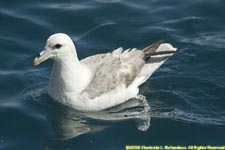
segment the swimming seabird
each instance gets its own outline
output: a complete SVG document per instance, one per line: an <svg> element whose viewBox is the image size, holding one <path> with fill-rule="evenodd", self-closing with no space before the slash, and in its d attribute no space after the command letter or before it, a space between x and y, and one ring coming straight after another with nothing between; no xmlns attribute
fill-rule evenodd
<svg viewBox="0 0 225 150"><path fill-rule="evenodd" d="M63 33L58 33L50 36L47 40L44 50L39 53L39 56L34 59L34 66L38 65L42 62L50 58L54 60L50 79L48 87L48 94L56 101L80 111L98 111L106 109L122 103L132 98L138 98L139 86L145 82L159 66L163 64L169 57L173 55L176 50L171 44L160 41L156 42L142 50L139 50L135 48L130 48L125 50L121 47L107 53L94 55L80 60L78 59L75 46L71 38L67 35Z"/></svg>

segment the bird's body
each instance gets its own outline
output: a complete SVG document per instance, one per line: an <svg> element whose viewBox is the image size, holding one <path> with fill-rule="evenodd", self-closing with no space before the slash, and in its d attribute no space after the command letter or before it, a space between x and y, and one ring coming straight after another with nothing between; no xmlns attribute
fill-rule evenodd
<svg viewBox="0 0 225 150"><path fill-rule="evenodd" d="M54 59L53 67L49 83L48 92L51 97L59 102L81 111L98 111L109 108L122 103L137 96L139 92L139 86L146 81L157 68L166 61L169 56L172 56L176 49L169 44L158 42L151 45L143 50L138 50L134 48L123 51L123 49L119 48L111 52L104 54L100 54L88 57L82 60L78 60L75 47L71 39L66 34L58 33L60 34L55 34L49 37L44 51L40 53L40 57L35 59L34 63L38 64L47 59L50 58Z"/></svg>

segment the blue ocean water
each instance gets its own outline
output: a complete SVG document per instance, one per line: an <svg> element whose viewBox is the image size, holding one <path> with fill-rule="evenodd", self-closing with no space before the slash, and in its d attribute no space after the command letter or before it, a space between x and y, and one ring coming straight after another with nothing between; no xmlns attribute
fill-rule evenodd
<svg viewBox="0 0 225 150"><path fill-rule="evenodd" d="M26 0L14 1L0 1L0 132L0 149L7 150L30 150L49 149L53 150L76 149L125 149L125 145L224 145L225 133L225 26L225 1L219 0L203 0L189 1L173 0L169 1L163 0L144 0L140 1L130 0L74 0L66 2L57 0L41 2L36 0L30 1ZM41 51L45 44L46 39L50 34L61 32L69 34L73 38L80 59L99 53L104 53L121 46L125 48L135 47L142 48L158 40L163 39L178 48L178 52L156 71L152 77L140 88L141 94L145 95L151 108L151 127L145 132L137 130L137 125L133 120L107 123L90 122L94 125L90 128L82 126L77 133L75 122L82 123L82 115L62 109L59 105L54 103L47 95L46 88L51 69L52 61L48 61L35 68L32 65L32 61L36 54ZM70 138L66 140L59 140L55 138L58 132ZM64 134L65 127L68 131ZM88 132L92 129L96 132ZM54 126L60 124L63 126Z"/></svg>

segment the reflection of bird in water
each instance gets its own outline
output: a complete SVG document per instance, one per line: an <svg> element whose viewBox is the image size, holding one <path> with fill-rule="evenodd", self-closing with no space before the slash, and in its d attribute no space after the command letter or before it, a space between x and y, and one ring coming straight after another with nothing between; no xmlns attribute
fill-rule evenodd
<svg viewBox="0 0 225 150"><path fill-rule="evenodd" d="M77 111L69 107L63 107L62 105L58 105L52 110L47 109L47 114L48 112L47 118L54 130L56 136L51 140L57 140L64 141L69 140L83 134L88 133L100 131L106 128L111 126L115 123L130 120L134 120L137 124L138 129L142 131L146 131L150 126L150 108L144 96L140 100L135 99L131 99L131 100L124 103L103 111L95 112L83 112ZM50 144L46 143L43 148L45 150L49 150ZM56 108L58 106L61 108Z"/></svg>
<svg viewBox="0 0 225 150"><path fill-rule="evenodd" d="M54 62L51 76L48 88L48 92L51 97L61 103L81 111L97 111L106 109L122 103L132 98L138 97L139 89L138 87L145 82L158 67L164 63L169 56L172 56L176 49L169 44L159 41L149 46L142 50L138 50L135 48L124 50L119 48L110 53L94 55L81 60L78 59L74 43L68 35L61 33L52 35L48 39L45 48L34 60L34 65L37 65L49 58L54 59Z"/></svg>
<svg viewBox="0 0 225 150"><path fill-rule="evenodd" d="M150 108L147 102L143 96L142 100L132 99L122 104L103 111L95 112L83 112L77 111L69 107L64 107L60 109L57 108L57 111L53 110L53 111L48 110L48 115L47 117L55 132L56 136L57 137L53 139L64 140L62 141L67 140L78 136L82 134L99 131L104 129L109 126L120 121L133 120L135 120L137 124L138 129L142 131L146 131L149 128L150 124Z"/></svg>
<svg viewBox="0 0 225 150"><path fill-rule="evenodd" d="M84 112L78 111L70 107L65 106L61 104L51 100L46 91L46 83L42 83L40 84L35 84L30 87L25 89L22 93L22 97L30 104L34 105L35 108L39 107L38 108L45 112L47 120L51 126L55 134L53 139L63 140L67 140L78 136L82 134L99 131L111 126L115 123L122 121L133 120L137 123L138 130L142 131L146 131L150 126L150 107L145 97L140 95L138 99L132 99L126 102L108 109L96 112Z"/></svg>

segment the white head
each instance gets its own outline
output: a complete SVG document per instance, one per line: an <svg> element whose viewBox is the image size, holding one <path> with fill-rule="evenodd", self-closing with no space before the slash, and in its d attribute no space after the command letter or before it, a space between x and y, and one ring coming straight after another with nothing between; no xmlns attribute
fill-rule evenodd
<svg viewBox="0 0 225 150"><path fill-rule="evenodd" d="M47 40L44 50L39 53L38 58L37 56L34 60L34 66L38 65L42 62L50 58L55 60L57 61L63 59L72 55L73 57L73 54L76 58L76 50L73 42L71 38L67 35L63 33L58 33L50 36Z"/></svg>

